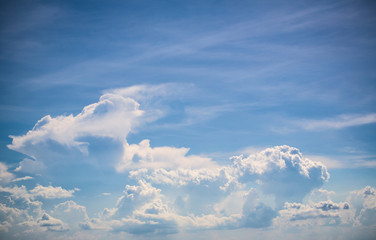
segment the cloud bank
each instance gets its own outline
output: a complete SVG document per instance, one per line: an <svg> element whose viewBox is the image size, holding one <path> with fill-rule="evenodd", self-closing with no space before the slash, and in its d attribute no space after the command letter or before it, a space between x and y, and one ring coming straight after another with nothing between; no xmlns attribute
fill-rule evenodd
<svg viewBox="0 0 376 240"><path fill-rule="evenodd" d="M113 238L164 236L178 233L210 230L257 229L268 229L273 232L297 230L301 228L347 226L358 229L365 228L369 231L375 226L376 206L375 189L369 187L349 193L345 201L335 202L330 198L335 193L320 188L331 178L324 163L304 157L299 149L285 145L272 147L247 155L232 156L227 163L220 163L210 158L189 154L189 148L183 147L159 146L153 147L147 138L137 143L129 143L127 137L145 124L164 116L163 103L159 96L167 94L174 86L169 85L153 86L139 86L108 91L101 96L98 102L87 106L77 115L46 116L39 120L32 129L24 135L12 137L13 141L9 148L27 155L13 172L6 165L0 162L0 189L2 202L0 206L0 231L8 237L18 232L20 239L28 234L41 239L68 237L79 239L101 238L104 234ZM111 173L121 177L123 189L122 193L113 193L104 188L100 190L100 197L110 197L116 204L106 202L107 206L95 214L88 214L86 205L72 199L80 189L72 187L36 185L19 185L21 181L30 180L31 176L18 176L22 172L35 173L39 170L49 171L54 168L59 169L55 163L60 161L77 164L97 164L94 173L99 173L104 165L111 167ZM107 161L95 162L95 155L102 152ZM94 139L105 139L106 145L102 150Z"/></svg>

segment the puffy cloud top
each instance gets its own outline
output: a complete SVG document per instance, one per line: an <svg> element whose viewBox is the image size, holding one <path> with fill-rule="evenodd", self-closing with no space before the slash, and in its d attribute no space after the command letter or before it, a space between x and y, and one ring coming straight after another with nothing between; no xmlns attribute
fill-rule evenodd
<svg viewBox="0 0 376 240"><path fill-rule="evenodd" d="M285 145L268 148L260 152L247 157L239 156L232 157L233 164L239 173L241 181L248 181L257 179L261 181L261 187L264 192L268 194L274 194L279 205L282 206L284 202L299 201L308 193L313 189L320 187L323 183L329 179L329 174L326 167L320 162L315 162L303 157L298 149Z"/></svg>
<svg viewBox="0 0 376 240"><path fill-rule="evenodd" d="M266 174L272 172L279 172L292 169L297 172L301 175L308 178L313 177L315 168L320 170L320 174L318 177L325 181L329 180L329 174L326 169L326 168L322 163L313 161L303 157L299 150L293 147L283 145L269 148L245 158L241 155L232 158L235 166L236 166L245 173L256 174L261 175Z"/></svg>
<svg viewBox="0 0 376 240"><path fill-rule="evenodd" d="M54 118L48 115L39 120L35 125L33 129L29 131L26 135L20 136L11 136L13 139L12 144L7 146L11 149L19 151L28 154L28 146L37 144L49 141L53 141L65 146L73 146L78 148L82 151L86 151L86 143L78 141L80 137L90 136L103 137L107 137L120 140L124 139L133 127L134 128L138 123L136 120L144 113L139 108L139 104L133 99L119 95L108 93L101 96L99 102L91 104L83 108L82 112L75 116L71 115L65 116L58 116Z"/></svg>

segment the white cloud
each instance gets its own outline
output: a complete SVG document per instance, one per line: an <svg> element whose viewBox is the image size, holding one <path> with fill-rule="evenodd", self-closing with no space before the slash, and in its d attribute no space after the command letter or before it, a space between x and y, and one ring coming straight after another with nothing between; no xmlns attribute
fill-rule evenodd
<svg viewBox="0 0 376 240"><path fill-rule="evenodd" d="M0 232L3 231L7 232L14 222L18 220L25 215L25 211L20 209L14 208L9 207L2 203L0 203L0 214L1 218L0 223Z"/></svg>
<svg viewBox="0 0 376 240"><path fill-rule="evenodd" d="M41 203L42 202L34 201L32 196L28 191L25 186L22 185L21 187L16 186L10 187L6 187L0 186L0 192L10 193L8 194L10 194L10 198L9 198L11 202L14 202L14 200L20 200L24 201L28 204L35 205L40 205Z"/></svg>
<svg viewBox="0 0 376 240"><path fill-rule="evenodd" d="M12 180L12 182L15 182L28 180L35 179L33 177L29 176L24 176L26 177L17 178Z"/></svg>
<svg viewBox="0 0 376 240"><path fill-rule="evenodd" d="M354 207L356 211L355 213L356 219L356 224L359 225L372 226L376 226L376 221L375 223L376 215L376 190L370 186L366 186L365 188L355 191L351 192L350 196L347 199Z"/></svg>
<svg viewBox="0 0 376 240"><path fill-rule="evenodd" d="M348 163L343 161L340 161L331 157L326 156L314 155L307 155L307 159L308 158L314 161L321 162L328 168L331 169L345 168L348 167Z"/></svg>
<svg viewBox="0 0 376 240"><path fill-rule="evenodd" d="M308 196L307 194L308 200L308 202L317 202L331 200L332 196L334 196L336 195L334 191L330 191L323 189L319 188L321 189L314 189Z"/></svg>
<svg viewBox="0 0 376 240"><path fill-rule="evenodd" d="M272 223L273 218L277 215L276 211L269 206L265 205L264 203L260 201L259 195L255 189L250 189L248 193L245 195L246 199L243 206L242 213L242 222L241 226L245 227L258 228L269 227Z"/></svg>
<svg viewBox="0 0 376 240"><path fill-rule="evenodd" d="M46 213L44 213L41 218L37 221L37 223L41 228L45 228L48 231L64 232L69 230L69 229L66 223L65 223L59 219L54 218L49 215Z"/></svg>
<svg viewBox="0 0 376 240"><path fill-rule="evenodd" d="M98 102L85 106L78 115L62 115L54 117L48 115L40 119L31 130L24 135L18 136L9 136L13 139L8 148L25 154L32 158L21 161L16 171L35 173L40 173L44 168L52 166L59 162L71 161L76 158L80 161L95 162L92 158L86 157L89 153L89 147L92 140L106 138L111 139L115 142L107 151L109 155L118 157L107 164L114 164L116 169L121 172L129 169L141 167L174 167L178 166L195 168L204 166L215 165L210 159L194 155L186 155L189 150L188 148L160 147L150 147L149 140L145 140L138 144L128 144L126 138L130 132L136 132L138 127L147 122L153 121L163 116L166 109L162 104L162 100L167 102L169 98L177 98L182 96L186 90L177 84L163 84L159 85L142 85L125 88L109 90L102 95ZM122 146L123 157L119 157L121 153L118 146Z"/></svg>
<svg viewBox="0 0 376 240"><path fill-rule="evenodd" d="M279 216L274 220L274 224L284 226L310 226L333 225L337 225L341 223L347 223L348 219L353 213L349 210L350 206L347 202L335 203L329 200L321 202L317 203L311 203L310 205L306 205L299 203L286 203L283 209L279 211Z"/></svg>
<svg viewBox="0 0 376 240"><path fill-rule="evenodd" d="M47 187L39 185L37 185L34 189L30 190L30 193L33 198L35 198L39 197L47 199L64 198L68 198L73 196L73 193L77 190L66 190L59 186L60 187L47 186Z"/></svg>
<svg viewBox="0 0 376 240"><path fill-rule="evenodd" d="M196 169L184 168L180 168L173 170L167 170L163 168L153 169L142 169L131 171L129 173L130 178L139 179L144 179L153 183L170 185L179 187L181 186L185 186L189 184L199 185L208 183L213 184L213 182L220 182L220 189L225 190L232 184L237 184L233 169L229 167L220 167L216 168L204 168Z"/></svg>
<svg viewBox="0 0 376 240"><path fill-rule="evenodd" d="M334 118L327 119L321 120L301 120L295 123L307 130L315 130L336 129L340 129L348 127L357 126L374 123L376 123L376 116L375 112L370 114L360 115L341 115Z"/></svg>
<svg viewBox="0 0 376 240"><path fill-rule="evenodd" d="M6 183L11 181L14 177L14 175L12 173L8 172L8 168L7 165L1 162L0 163L0 183Z"/></svg>
<svg viewBox="0 0 376 240"><path fill-rule="evenodd" d="M25 186L22 185L21 187L16 186L10 187L4 187L0 186L0 192L5 192L10 194L10 197L16 200L21 199L25 201L26 203L39 205L41 203L37 201L33 201L36 199L50 199L67 198L72 197L74 192L78 190L79 189L69 190L63 189L62 187L44 186L38 185L33 189L29 191L27 190Z"/></svg>
<svg viewBox="0 0 376 240"><path fill-rule="evenodd" d="M78 230L79 228L79 224L83 222L88 220L89 218L87 214L86 207L78 204L75 202L71 200L60 203L59 203L59 204L55 205L53 210L51 211L51 215L69 224L69 228L73 230Z"/></svg>
<svg viewBox="0 0 376 240"><path fill-rule="evenodd" d="M33 157L35 155L31 148L36 145L50 141L56 142L64 146L71 147L75 147L79 149L83 152L87 152L87 143L80 141L78 138L88 136L103 137L107 137L123 141L132 128L136 127L139 123L138 119L143 115L143 111L139 109L139 105L134 99L111 93L106 93L100 97L99 102L86 106L78 115L58 116L54 118L48 115L39 120L32 130L25 135L21 136L11 136L13 139L12 144L7 146L11 149L18 151Z"/></svg>
<svg viewBox="0 0 376 240"><path fill-rule="evenodd" d="M189 148L178 148L163 146L165 147L154 147L154 148L150 146L150 141L146 139L142 141L138 144L133 144L129 145L126 141L123 146L124 150L124 154L122 159L117 165L116 170L120 172L124 172L125 170L139 168L162 168L173 169L178 167L187 168L193 168L214 167L218 166L209 158L203 157L195 155L187 155Z"/></svg>
<svg viewBox="0 0 376 240"><path fill-rule="evenodd" d="M41 172L46 169L43 163L44 162L34 160L27 158L25 158L20 162L18 167L14 170L17 172L22 172L36 174Z"/></svg>
<svg viewBox="0 0 376 240"><path fill-rule="evenodd" d="M277 202L280 206L286 201L301 201L305 195L315 188L319 187L330 178L326 168L322 163L313 161L303 157L299 150L295 148L287 146L277 146L272 148L268 148L256 154L245 157L243 155L232 157L234 167L239 171L239 181L252 181L259 180L262 191L266 194L274 194Z"/></svg>
<svg viewBox="0 0 376 240"><path fill-rule="evenodd" d="M259 228L270 227L280 208L281 203L288 199L299 201L308 193L320 186L330 177L324 165L304 158L298 149L287 146L277 146L246 157L238 156L233 158L232 165L193 169L180 167L176 169L148 167L129 171L129 177L138 181L137 185L127 185L123 195L119 198L115 207L110 209L106 208L97 218L91 218L80 225L85 229L103 229L115 231L123 231L134 234L164 234L173 233L180 229L189 230L208 229ZM133 147L146 149L137 160L148 158L152 159L155 155L148 142ZM324 212L326 207L335 209L337 205L323 204L314 207ZM256 184L259 189L247 189L248 184ZM185 155L186 151L180 151ZM141 150L136 148L136 152ZM182 156L181 152L177 156Z"/></svg>

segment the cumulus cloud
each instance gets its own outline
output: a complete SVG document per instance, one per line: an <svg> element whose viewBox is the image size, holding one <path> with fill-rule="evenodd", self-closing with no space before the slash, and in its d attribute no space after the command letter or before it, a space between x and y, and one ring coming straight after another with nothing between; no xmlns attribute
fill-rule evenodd
<svg viewBox="0 0 376 240"><path fill-rule="evenodd" d="M41 218L37 221L38 225L43 228L46 228L47 231L54 231L61 232L68 231L69 229L65 223L59 219L54 218L49 215L46 213L44 213Z"/></svg>
<svg viewBox="0 0 376 240"><path fill-rule="evenodd" d="M349 203L345 202L335 203L329 200L317 203L313 203L309 205L298 203L286 203L283 209L279 211L279 217L275 218L275 223L279 225L307 226L314 225L337 225L341 223L347 223L348 221L349 215L351 215Z"/></svg>
<svg viewBox="0 0 376 240"><path fill-rule="evenodd" d="M182 168L172 169L148 167L129 171L129 177L138 181L138 185L129 185L125 187L124 195L119 198L115 208L105 209L99 218L89 219L80 226L85 229L106 229L116 231L123 231L134 234L161 233L173 233L180 229L247 228L263 228L271 226L281 207L281 203L287 200L301 201L304 196L320 186L329 179L329 175L324 165L304 158L298 149L287 146L277 146L246 157L242 156L233 157L230 165L205 168ZM339 205L323 202L311 207L315 211L336 211ZM248 184L257 184L259 189L252 188L246 191ZM342 209L348 208L347 204ZM146 149L151 147L147 144Z"/></svg>
<svg viewBox="0 0 376 240"><path fill-rule="evenodd" d="M142 141L138 144L129 144L125 142L123 147L124 151L123 157L116 167L117 171L122 172L128 169L141 168L162 168L173 169L178 167L187 168L192 168L215 167L216 165L211 159L194 155L187 155L189 148L178 148L163 146L165 147L154 147L154 148L150 146L150 141L146 139Z"/></svg>
<svg viewBox="0 0 376 240"><path fill-rule="evenodd" d="M246 200L243 206L242 213L243 214L242 219L242 226L246 227L259 228L271 226L273 218L277 215L276 211L269 206L265 205L260 199L258 194L256 190L252 189L245 195Z"/></svg>
<svg viewBox="0 0 376 240"><path fill-rule="evenodd" d="M40 202L33 200L37 199L50 199L67 198L72 197L74 192L78 190L79 189L71 190L67 190L60 187L47 186L47 187L39 185L38 185L34 188L32 190L28 191L25 186L22 185L21 187L17 186L9 187L4 187L0 186L0 192L4 192L10 194L11 199L19 200L19 199L23 200L27 203L32 204L36 204Z"/></svg>
<svg viewBox="0 0 376 240"><path fill-rule="evenodd" d="M39 197L47 199L62 198L67 198L72 197L75 190L66 190L59 186L60 187L47 186L47 187L39 185L37 185L34 189L30 190L30 193L34 198Z"/></svg>
<svg viewBox="0 0 376 240"><path fill-rule="evenodd" d="M0 203L0 231L8 232L9 229L14 222L18 220L23 216L25 215L25 211L20 209L9 207L2 203Z"/></svg>
<svg viewBox="0 0 376 240"><path fill-rule="evenodd" d="M0 183L6 183L11 181L14 177L14 175L8 171L8 169L7 165L1 162L0 163Z"/></svg>
<svg viewBox="0 0 376 240"><path fill-rule="evenodd" d="M89 218L87 214L86 207L78 204L71 200L69 200L58 204L54 206L54 208L51 212L52 215L57 218L69 224L70 228L71 229L78 230L79 228L79 224L88 220Z"/></svg>
<svg viewBox="0 0 376 240"><path fill-rule="evenodd" d="M11 145L7 145L10 149L18 151L33 157L35 154L32 150L33 146L51 141L53 141L64 146L77 148L83 152L87 152L87 143L79 140L80 137L90 136L99 137L106 137L116 139L121 141L125 138L132 128L136 127L140 121L136 120L143 115L143 111L139 109L139 105L134 99L111 93L106 93L100 97L99 101L84 107L82 111L74 117L73 115L52 117L48 115L39 120L35 125L32 130L28 131L26 135L20 136L10 136L13 140Z"/></svg>
<svg viewBox="0 0 376 240"><path fill-rule="evenodd" d="M273 225L325 225L352 224L372 227L375 214L374 188L368 187L358 192L353 192L346 202L335 203L330 199L334 193L319 188L329 179L329 174L324 163L304 157L298 149L286 145L273 147L247 155L233 156L226 165L220 165L210 158L189 154L189 148L178 148L166 146L151 146L150 141L146 139L134 144L128 143L127 136L145 123L155 120L163 116L165 110L160 104L162 100L159 96L167 95L172 85L147 86L143 85L128 88L111 90L104 93L97 102L87 106L77 115L46 116L40 119L30 131L21 136L12 136L12 144L7 146L11 149L25 154L31 157L22 160L15 171L35 173L52 166L51 162L83 160L94 161L91 152L92 138L110 140L110 148L105 150L108 156L118 156L116 160L106 161L111 163L117 172L128 174L128 183L116 204L91 217L86 213L86 207L71 200L56 204L50 212L42 209L44 200L70 198L78 189L69 190L59 187L37 185L29 191L25 186L0 187L0 191L6 193L10 205L17 205L20 201L26 203L25 209L38 208L37 214L24 215L23 226L36 227L42 231L53 232L64 232L70 230L97 230L127 233L137 235L171 234L183 230L253 228L267 228ZM8 218L0 222L0 228L7 232L16 221L11 220L22 216L23 210L4 205L2 210ZM368 122L359 118L346 118L347 123L310 123L309 130L324 127L340 128ZM0 164L0 182L14 184L32 177L15 178L5 164ZM308 203L301 203L308 195ZM68 154L61 155L61 148ZM373 121L373 115L366 118ZM111 150L119 153L111 155ZM107 192L102 195L111 195Z"/></svg>
<svg viewBox="0 0 376 240"><path fill-rule="evenodd" d="M215 166L215 163L208 158L188 154L189 148L159 147L151 147L149 140L145 139L138 144L129 144L126 139L130 132L134 132L145 123L153 121L163 116L166 110L162 105L160 96L164 96L163 101L169 98L180 97L182 88L175 84L164 84L160 85L142 85L106 91L100 98L98 102L85 106L79 114L61 115L54 117L48 115L40 119L31 130L24 135L18 136L11 136L12 142L7 148L26 154L30 157L21 161L16 171L32 173L39 173L44 169L60 162L75 161L95 162L94 157L87 157L90 153L90 144L99 139L110 139L114 143L106 149L108 156L114 156L119 159L112 159L109 164L113 164L117 171L122 172L131 169L143 167L158 168L170 168L179 167L193 168Z"/></svg>
<svg viewBox="0 0 376 240"><path fill-rule="evenodd" d="M355 207L356 224L358 225L371 226L376 226L376 190L370 186L366 186L366 187L360 190L355 191L351 192L350 196L346 199Z"/></svg>
<svg viewBox="0 0 376 240"><path fill-rule="evenodd" d="M111 208L107 208L93 217L87 216L86 207L70 200L58 204L48 213L42 209L42 204L37 205L38 200L71 197L76 190L67 190L60 187L44 186L38 185L29 191L23 186L1 187L1 191L9 193L13 200L21 199L28 205L38 207L38 216L25 215L22 221L11 221L7 219L1 222L0 230L8 231L21 222L29 229L36 228L46 232L84 231L97 230L148 236L172 234L182 231L210 229L266 228L275 229L327 226L352 226L373 227L376 203L375 199L376 191L370 187L352 192L345 202L335 202L331 200L334 192L318 188L330 177L324 165L304 158L298 149L287 146L277 146L246 156L234 156L228 165L205 168L142 168L129 171L129 180L136 183L126 185L116 204ZM9 210L5 204L4 212L17 218L22 218L23 210ZM307 197L307 203L302 203L303 196ZM302 191L299 195L292 191ZM284 201L290 198L294 201ZM283 186L284 182L289 186Z"/></svg>
<svg viewBox="0 0 376 240"><path fill-rule="evenodd" d="M261 181L260 186L264 193L269 194L274 194L277 200L280 205L287 201L301 201L304 196L312 190L321 186L326 181L330 178L326 168L322 163L313 161L303 157L299 150L295 148L287 146L276 146L278 147L268 148L256 154L253 154L247 157L241 155L239 156L232 157L232 159L234 166L238 171L240 176L240 181L246 181L257 180Z"/></svg>
<svg viewBox="0 0 376 240"><path fill-rule="evenodd" d="M158 184L170 185L178 187L184 186L192 184L199 185L208 183L212 185L215 182L219 182L220 185L219 188L224 191L227 190L228 187L238 185L236 177L234 174L234 169L227 167L218 167L216 168L202 168L198 169L184 168L180 168L168 170L163 168L151 169L146 169L144 168L136 170L130 171L129 174L130 178L139 179L144 179L153 183Z"/></svg>

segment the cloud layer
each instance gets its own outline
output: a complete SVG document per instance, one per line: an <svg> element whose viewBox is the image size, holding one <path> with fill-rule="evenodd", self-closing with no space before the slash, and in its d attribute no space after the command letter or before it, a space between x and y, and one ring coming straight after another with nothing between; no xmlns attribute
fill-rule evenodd
<svg viewBox="0 0 376 240"><path fill-rule="evenodd" d="M87 106L77 115L46 116L37 122L32 130L21 136L12 136L13 140L9 148L27 155L14 170L0 162L0 195L2 202L0 206L0 230L4 236L17 236L21 238L29 234L41 239L68 237L75 239L103 238L103 234L112 238L163 236L172 234L211 230L268 229L272 232L287 231L301 228L347 226L358 229L362 228L371 229L375 226L376 206L375 189L369 186L363 189L351 192L345 200L337 202L331 199L335 192L320 189L331 178L324 163L304 157L299 149L285 145L267 148L248 155L231 156L225 164L208 157L190 154L188 147L153 146L148 138L136 143L129 143L127 137L145 123L156 120L164 115L162 100L157 98L175 86L162 85L153 87L143 86L112 90L103 94L97 102ZM84 166L87 171L71 174L97 174L104 168L122 180L115 183L124 187L122 192L111 192L106 189L98 189L99 195L90 197L111 198L99 212L88 213L89 206L73 199L80 189L74 187L45 185L36 183L19 184L36 177L20 175L26 172L34 174L44 170L47 175L51 170L59 171L62 162L67 163L68 169L73 170L71 166ZM102 161L95 161L98 155L103 157ZM89 171L89 165L95 166Z"/></svg>

